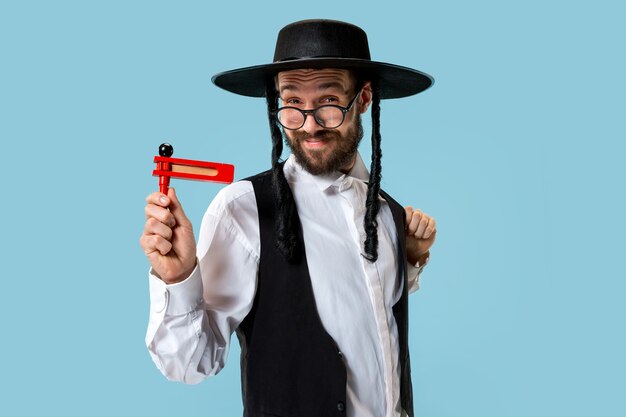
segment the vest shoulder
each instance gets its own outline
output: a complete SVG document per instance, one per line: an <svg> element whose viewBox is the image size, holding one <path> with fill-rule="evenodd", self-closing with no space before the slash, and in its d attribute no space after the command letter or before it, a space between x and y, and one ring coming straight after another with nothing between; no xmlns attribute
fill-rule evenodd
<svg viewBox="0 0 626 417"><path fill-rule="evenodd" d="M271 181L272 177L272 169L271 169L264 171L255 175L248 177L242 180L243 181L256 182Z"/></svg>
<svg viewBox="0 0 626 417"><path fill-rule="evenodd" d="M390 206L391 207L395 206L397 208L403 208L397 201L386 192L385 191L381 189L379 193L387 202Z"/></svg>

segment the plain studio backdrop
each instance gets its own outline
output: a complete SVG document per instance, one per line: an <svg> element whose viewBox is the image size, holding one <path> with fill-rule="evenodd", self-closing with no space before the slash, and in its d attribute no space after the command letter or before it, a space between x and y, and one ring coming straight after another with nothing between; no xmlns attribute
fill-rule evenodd
<svg viewBox="0 0 626 417"><path fill-rule="evenodd" d="M353 22L368 32L373 59L420 69L435 76L436 84L422 95L382 102L383 188L404 204L420 208L437 219L438 235L418 292L410 297L410 335L416 415L428 417L626 416L625 404L624 265L625 96L624 7L619 1L537 1L338 2L333 0L308 2L39 1L3 2L0 6L0 125L2 197L1 285L2 367L0 414L7 416L242 415L237 341L221 374L193 387L167 381L154 366L143 343L148 316L148 262L137 243L144 224L144 196L157 189L152 160L161 141L171 141L176 157L233 163L237 180L270 167L270 144L264 100L232 95L213 86L209 78L217 72L271 61L278 29L293 21L308 18L329 18ZM197 232L205 209L222 185L172 180ZM368 115L362 153L367 162L370 158Z"/></svg>

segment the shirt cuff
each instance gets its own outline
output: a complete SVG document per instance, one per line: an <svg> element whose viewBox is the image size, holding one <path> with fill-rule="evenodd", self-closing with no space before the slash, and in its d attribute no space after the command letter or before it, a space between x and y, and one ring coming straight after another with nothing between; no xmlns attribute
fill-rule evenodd
<svg viewBox="0 0 626 417"><path fill-rule="evenodd" d="M409 293L412 293L416 291L420 288L419 281L419 276L425 267L428 263L430 258L430 254L429 253L421 265L418 261L414 264L407 262L407 274L409 286Z"/></svg>
<svg viewBox="0 0 626 417"><path fill-rule="evenodd" d="M173 316L183 315L195 310L202 301L203 288L200 270L197 263L195 268L189 277L182 281L174 284L167 284L159 278L151 268L149 275L150 303L150 308L153 313L162 314Z"/></svg>

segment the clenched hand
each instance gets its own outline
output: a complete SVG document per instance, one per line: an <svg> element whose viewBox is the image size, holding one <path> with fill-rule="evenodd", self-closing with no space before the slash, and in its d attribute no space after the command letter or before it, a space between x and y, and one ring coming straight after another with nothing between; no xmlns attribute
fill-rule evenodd
<svg viewBox="0 0 626 417"><path fill-rule="evenodd" d="M165 282L170 284L182 281L190 275L196 264L196 245L192 225L185 214L173 188L170 188L167 196L159 192L152 193L146 198L147 204L145 208L146 221L143 233L140 239L140 244L149 260L154 272Z"/></svg>
<svg viewBox="0 0 626 417"><path fill-rule="evenodd" d="M414 265L419 260L422 264L435 240L436 234L436 224L435 219L418 209L414 209L410 206L405 207L406 217L406 242L407 258L408 262Z"/></svg>

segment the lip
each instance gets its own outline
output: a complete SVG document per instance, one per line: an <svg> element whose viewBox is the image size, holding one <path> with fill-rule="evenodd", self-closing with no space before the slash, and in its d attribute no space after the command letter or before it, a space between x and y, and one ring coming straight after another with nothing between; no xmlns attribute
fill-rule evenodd
<svg viewBox="0 0 626 417"><path fill-rule="evenodd" d="M319 139L304 139L303 142L304 142L306 147L311 148L318 148L326 146L326 145L328 141Z"/></svg>

